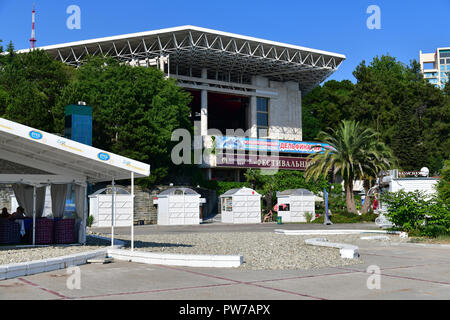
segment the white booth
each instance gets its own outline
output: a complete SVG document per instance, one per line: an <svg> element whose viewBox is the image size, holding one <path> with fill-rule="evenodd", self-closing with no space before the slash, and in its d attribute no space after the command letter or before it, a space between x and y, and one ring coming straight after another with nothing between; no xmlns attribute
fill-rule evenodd
<svg viewBox="0 0 450 320"><path fill-rule="evenodd" d="M202 198L200 194L189 188L170 188L160 193L154 201L154 203L158 208L157 225L197 225L201 223L201 204L206 203L206 199Z"/></svg>
<svg viewBox="0 0 450 320"><path fill-rule="evenodd" d="M89 210L90 214L93 218L92 227L110 227L112 223L111 208L112 208L111 197L112 192L111 188L103 188L90 195L89 196L90 205ZM120 227L129 227L131 226L133 210L131 194L126 190L116 186L115 207L115 226Z"/></svg>
<svg viewBox="0 0 450 320"><path fill-rule="evenodd" d="M278 204L278 216L281 217L283 222L307 222L305 214L309 212L312 216L311 221L315 219L315 202L316 198L315 194L310 191L306 189L290 189L281 192L277 192Z"/></svg>
<svg viewBox="0 0 450 320"><path fill-rule="evenodd" d="M244 224L252 224L261 223L261 195L254 190L249 188L243 188L239 189L232 189L220 196L221 202L221 217L223 223Z"/></svg>

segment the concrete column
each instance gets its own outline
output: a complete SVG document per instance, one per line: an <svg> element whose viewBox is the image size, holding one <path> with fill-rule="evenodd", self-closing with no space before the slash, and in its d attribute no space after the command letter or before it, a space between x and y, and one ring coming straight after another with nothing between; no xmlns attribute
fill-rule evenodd
<svg viewBox="0 0 450 320"><path fill-rule="evenodd" d="M210 168L206 169L206 177L207 181L213 180L212 179L212 170L213 169Z"/></svg>
<svg viewBox="0 0 450 320"><path fill-rule="evenodd" d="M207 136L208 124L208 91L204 89L204 90L201 91L201 136ZM207 69L205 68L203 69L202 70L202 77L203 79L207 79Z"/></svg>

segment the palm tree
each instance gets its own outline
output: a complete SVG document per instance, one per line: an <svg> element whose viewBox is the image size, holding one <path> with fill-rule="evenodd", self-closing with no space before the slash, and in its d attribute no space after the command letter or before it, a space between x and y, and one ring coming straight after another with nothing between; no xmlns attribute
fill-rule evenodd
<svg viewBox="0 0 450 320"><path fill-rule="evenodd" d="M318 136L319 140L332 146L321 153L309 156L312 161L306 172L306 178L316 180L321 176L327 176L330 171L334 175L338 174L343 178L346 197L347 212L357 213L355 203L353 192L353 182L358 179L363 179L369 177L375 177L380 170L388 169L393 161L392 151L382 142L378 141L379 134L370 128L364 129L356 121L343 120L336 130L331 129L331 134L321 131Z"/></svg>

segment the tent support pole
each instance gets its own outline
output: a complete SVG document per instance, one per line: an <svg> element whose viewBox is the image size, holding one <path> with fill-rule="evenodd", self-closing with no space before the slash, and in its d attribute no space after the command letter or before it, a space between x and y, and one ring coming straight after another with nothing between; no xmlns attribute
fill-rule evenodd
<svg viewBox="0 0 450 320"><path fill-rule="evenodd" d="M32 245L35 246L36 232L36 187L34 184L33 189L33 234Z"/></svg>
<svg viewBox="0 0 450 320"><path fill-rule="evenodd" d="M134 172L131 172L131 208L132 212L131 217L131 251L134 252Z"/></svg>
<svg viewBox="0 0 450 320"><path fill-rule="evenodd" d="M112 214L111 219L111 247L114 247L114 235L115 213L115 180L113 177L112 182L112 205L111 210Z"/></svg>
<svg viewBox="0 0 450 320"><path fill-rule="evenodd" d="M88 185L86 183L86 185L84 188L84 210L82 224L83 236L80 242L84 245L86 244L86 228L88 212L88 194L87 189Z"/></svg>

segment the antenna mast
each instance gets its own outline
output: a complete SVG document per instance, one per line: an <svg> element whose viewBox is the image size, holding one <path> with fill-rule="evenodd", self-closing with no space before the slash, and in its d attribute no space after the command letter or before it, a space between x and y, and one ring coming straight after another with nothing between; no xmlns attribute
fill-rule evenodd
<svg viewBox="0 0 450 320"><path fill-rule="evenodd" d="M35 7L35 3L33 3L32 20L32 30L30 42L30 45L32 49L35 48L36 41L37 41L35 37Z"/></svg>

